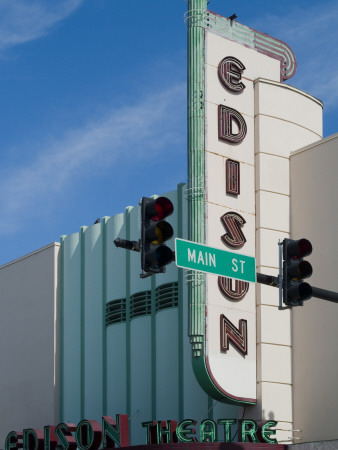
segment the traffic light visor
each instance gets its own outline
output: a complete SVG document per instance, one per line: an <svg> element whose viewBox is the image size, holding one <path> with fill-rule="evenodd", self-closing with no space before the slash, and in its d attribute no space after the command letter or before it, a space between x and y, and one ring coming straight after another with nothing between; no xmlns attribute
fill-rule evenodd
<svg viewBox="0 0 338 450"><path fill-rule="evenodd" d="M153 268L161 267L166 265L172 261L174 260L174 254L172 250L168 247L164 245L154 248L153 248L146 254L145 259L146 264Z"/></svg>
<svg viewBox="0 0 338 450"><path fill-rule="evenodd" d="M146 230L145 235L148 241L153 245L159 245L169 239L173 236L173 229L171 225L167 222L166 221L162 221L157 223L155 224L157 225L154 224Z"/></svg>
<svg viewBox="0 0 338 450"><path fill-rule="evenodd" d="M305 239L300 239L298 242L299 251L300 257L302 257L310 255L312 252L312 245L309 240Z"/></svg>
<svg viewBox="0 0 338 450"><path fill-rule="evenodd" d="M174 259L174 255L171 249L166 246L161 246L157 248L155 254L156 252L157 264L160 266L166 265Z"/></svg>
<svg viewBox="0 0 338 450"><path fill-rule="evenodd" d="M170 215L173 212L174 208L172 202L166 197L158 197L158 198L151 201L147 204L146 209L147 216L152 220L154 221L158 221L163 219Z"/></svg>
<svg viewBox="0 0 338 450"><path fill-rule="evenodd" d="M302 238L304 239L296 240L287 240L287 256L293 259L297 259L310 255L312 252L312 245L310 241L306 239Z"/></svg>
<svg viewBox="0 0 338 450"><path fill-rule="evenodd" d="M303 283L298 283L293 285L288 288L287 296L287 300L286 302L287 304L291 304L293 306L297 306L297 303L306 300L310 299L312 296L312 288L308 283L302 282Z"/></svg>
<svg viewBox="0 0 338 450"><path fill-rule="evenodd" d="M294 281L298 281L302 279L307 278L311 276L313 272L312 265L307 261L304 260L300 261L294 262L287 267L287 275Z"/></svg>

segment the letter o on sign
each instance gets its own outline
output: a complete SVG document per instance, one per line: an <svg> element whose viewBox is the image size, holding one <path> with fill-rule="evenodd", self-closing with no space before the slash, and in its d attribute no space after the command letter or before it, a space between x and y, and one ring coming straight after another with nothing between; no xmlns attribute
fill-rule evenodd
<svg viewBox="0 0 338 450"><path fill-rule="evenodd" d="M78 448L82 450L94 450L99 449L102 439L102 430L100 425L97 421L93 420L83 420L77 425L76 432L76 443Z"/></svg>

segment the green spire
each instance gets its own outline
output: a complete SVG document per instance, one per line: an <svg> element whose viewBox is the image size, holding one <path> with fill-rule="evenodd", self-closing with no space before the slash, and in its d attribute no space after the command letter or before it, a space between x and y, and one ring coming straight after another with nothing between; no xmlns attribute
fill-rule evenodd
<svg viewBox="0 0 338 450"><path fill-rule="evenodd" d="M204 183L205 163L204 157L205 141L204 125L205 111L204 59L204 22L207 5L207 0L189 0L187 13L188 41L188 154L188 185L189 223L189 240L205 244L205 206L204 197L205 187ZM193 346L193 356L201 356L203 351L204 325L205 283L205 275L201 273L192 271L189 276L189 303L190 315L189 332Z"/></svg>

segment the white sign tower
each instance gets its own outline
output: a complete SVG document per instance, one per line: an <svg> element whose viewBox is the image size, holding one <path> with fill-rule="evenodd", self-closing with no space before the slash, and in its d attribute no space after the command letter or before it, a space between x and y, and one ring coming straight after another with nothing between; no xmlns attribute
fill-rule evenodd
<svg viewBox="0 0 338 450"><path fill-rule="evenodd" d="M321 138L322 104L309 95L283 83L295 74L296 61L292 50L283 42L238 23L234 18L225 18L206 10L206 0L189 0L187 13L188 33L188 111L189 199L189 240L213 247L257 258L257 271L276 275L278 262L278 239L287 237L289 232L289 155L292 150ZM288 405L277 419L291 424L291 375L276 383L268 362L283 361L291 374L291 338L285 330L290 329L289 311L278 311L278 289L255 285L241 280L192 271L189 275L190 327L194 372L201 386L214 399L244 406L260 404L257 416L262 419L263 410L267 412L270 405L264 404L264 399L274 395L288 397Z"/></svg>

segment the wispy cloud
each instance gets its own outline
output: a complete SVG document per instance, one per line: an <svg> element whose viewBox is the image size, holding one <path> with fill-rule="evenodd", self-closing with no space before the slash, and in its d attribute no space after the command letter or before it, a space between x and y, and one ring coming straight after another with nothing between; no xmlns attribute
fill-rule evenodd
<svg viewBox="0 0 338 450"><path fill-rule="evenodd" d="M83 0L61 0L53 1L31 0L1 0L0 5L0 51L4 51L6 48L29 41L36 39L48 33L52 27L71 14L81 4Z"/></svg>
<svg viewBox="0 0 338 450"><path fill-rule="evenodd" d="M103 117L90 122L81 129L68 130L61 139L47 139L41 144L24 149L29 153L33 152L37 156L30 163L13 169L9 174L3 170L0 179L0 213L7 221L0 223L0 235L15 231L19 222L18 217L22 220L37 203L51 202L68 190L71 184L86 176L93 178L114 167L122 158L128 160L131 168L136 166L140 160L150 153L154 156L159 155L164 146L170 147L173 154L175 148L182 148L184 137L184 124L185 114L184 101L186 88L184 84L179 84L159 93L155 92L136 104L118 109L113 109Z"/></svg>
<svg viewBox="0 0 338 450"><path fill-rule="evenodd" d="M255 25L257 28L285 41L293 50L298 61L298 67L296 77L290 80L290 83L321 99L327 107L333 107L338 105L338 49L336 45L338 34L337 26L338 20L338 3L334 1L328 1L324 3L309 4L306 9L301 9L295 1L294 6L288 6L285 16L268 15L261 17Z"/></svg>

